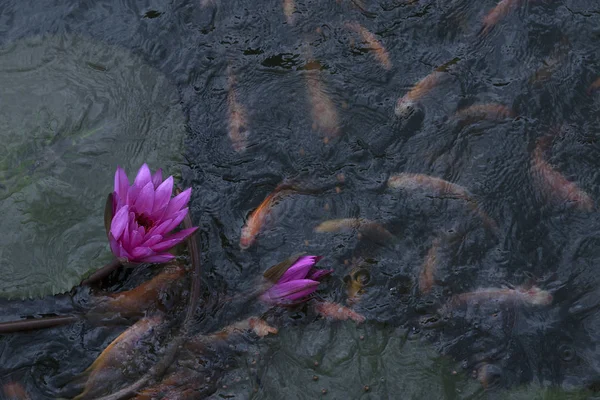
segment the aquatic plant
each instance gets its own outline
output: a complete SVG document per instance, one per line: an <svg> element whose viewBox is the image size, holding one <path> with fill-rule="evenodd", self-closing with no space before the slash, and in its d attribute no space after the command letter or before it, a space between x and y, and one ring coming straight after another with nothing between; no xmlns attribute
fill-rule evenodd
<svg viewBox="0 0 600 400"><path fill-rule="evenodd" d="M314 268L315 264L323 257L319 256L314 256L300 256L281 276L278 281L260 296L261 300L267 303L281 305L292 304L302 300L316 291L320 280L325 276L333 272L332 270L324 270Z"/></svg>
<svg viewBox="0 0 600 400"><path fill-rule="evenodd" d="M173 176L169 177L163 181L160 168L152 175L148 165L144 163L138 172L133 184L131 186L125 172L121 167L117 168L114 181L114 191L112 195L112 217L108 234L111 251L122 262L142 263L140 262L157 263L166 262L174 258L168 251L195 232L197 227L187 228L173 234L170 233L183 221L188 212L187 205L191 195L191 187L171 199L173 188Z"/></svg>

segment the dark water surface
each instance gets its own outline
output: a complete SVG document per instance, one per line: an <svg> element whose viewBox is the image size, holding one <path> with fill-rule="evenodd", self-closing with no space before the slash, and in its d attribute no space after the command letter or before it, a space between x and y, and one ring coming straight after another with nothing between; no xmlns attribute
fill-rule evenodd
<svg viewBox="0 0 600 400"><path fill-rule="evenodd" d="M190 205L194 222L198 225L205 285L196 328L204 334L266 309L256 304L230 300L251 289L264 269L300 251L325 256L319 264L335 271L318 292L321 298L347 305L348 275L360 268L370 278L354 308L368 319L363 325L322 319L309 307L267 311L268 321L279 328L279 334L258 340L249 335L204 357L205 363L192 369L195 380L207 382L199 397L272 399L367 398L592 398L600 388L600 249L600 214L557 199L557 188L550 190L531 174L537 140L556 131L544 156L554 169L598 201L600 92L587 90L600 75L600 5L593 1L513 1L515 8L486 34L481 34L483 17L496 6L496 1L296 1L295 24L287 24L281 1L22 1L0 1L0 44L4 48L39 35L75 36L134 54L167 79L177 91L187 133L182 163L183 185L195 188ZM41 332L0 336L0 382L21 381L36 400L77 394L71 382L132 320L122 319L107 326L91 320ZM515 287L532 284L553 294L551 305L506 304L494 300L450 308L452 296L482 288ZM432 175L468 188L480 212L475 212L461 199L428 195L427 190L392 190L386 186L389 176L402 172ZM64 313L92 302L89 290L76 290L70 295L19 302L2 301L3 321L30 315ZM239 247L240 231L248 216L284 180L305 189L284 197L272 210L255 243L243 252ZM361 217L381 223L395 238L382 240L358 232L318 233L313 229L325 219ZM237 153L228 134L228 76L235 76L236 101L245 107L249 134L245 151ZM129 359L126 376L109 380L117 388L147 368L177 332L169 329L157 332L140 356ZM395 103L417 82L444 65L441 79L406 118L394 116ZM500 103L512 109L516 117L468 122L454 117L457 110L478 103ZM339 124L336 130L315 118L308 96L317 83L335 107ZM419 271L433 243L440 243L435 284L428 295L418 289ZM131 288L150 277L153 270L144 267L114 275L102 288L110 291ZM367 43L346 24L357 22L373 33L389 52L392 68L384 69ZM90 179L105 182L109 191L114 169L90 169ZM174 315L184 306L186 291L165 302ZM482 223L483 212L497 223L495 231ZM157 109L151 117L161 119L169 111Z"/></svg>

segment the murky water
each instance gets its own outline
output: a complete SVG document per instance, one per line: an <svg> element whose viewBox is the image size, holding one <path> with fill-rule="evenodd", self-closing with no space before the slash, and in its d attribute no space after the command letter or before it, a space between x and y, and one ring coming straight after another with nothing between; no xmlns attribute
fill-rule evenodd
<svg viewBox="0 0 600 400"><path fill-rule="evenodd" d="M112 1L77 2L70 0L40 6L34 1L5 1L0 12L1 63L19 55L31 38L49 34L82 44L65 46L78 59L92 64L82 70L66 61L65 74L44 70L34 79L17 78L26 71L0 71L0 79L18 94L0 114L17 148L2 159L2 207L15 207L11 189L30 194L28 207L49 211L32 215L32 223L53 228L41 237L7 225L11 219L3 219L2 268L7 294L34 293L41 280L19 281L52 268L66 282L75 282L103 257L102 205L117 163L132 168L147 160L153 168L173 162L173 152L162 149L180 139L182 111L186 138L183 162L175 167L194 191L191 203L201 249L205 288L196 328L205 334L239 319L266 311L258 305L227 301L233 296L251 289L264 269L300 251L326 256L319 265L336 270L318 292L323 299L348 304L368 318L362 325L320 319L310 307L266 312L269 322L279 327L279 334L258 340L247 337L209 361L194 375L210 382L202 396L246 398L591 398L600 384L598 349L598 213L583 202L566 202L559 192L568 180L598 202L600 92L588 89L599 76L600 6L591 1L511 1L514 7L488 31L482 25L496 1L299 1L287 22L283 2L201 1L154 2ZM104 325L92 320L46 331L1 337L1 381L21 380L36 399L69 396L70 383L132 320ZM4 321L27 315L64 313L93 301L86 289L73 294L31 301L2 303ZM552 304L503 303L498 301L457 302L457 295L483 288L521 287L535 286L552 293ZM239 246L241 229L250 213L284 180L303 189L280 198L253 244L244 251ZM398 172L431 175L465 187L470 197L432 195L429 190L389 189L387 179ZM394 237L374 235L372 231L314 232L319 223L334 218L365 218L381 224ZM439 76L405 116L394 115L396 101L437 68ZM481 120L457 117L457 110L484 103L502 104L515 115ZM152 271L143 268L114 275L102 288L110 291L131 288L149 277ZM110 112L83 124L84 98L103 98ZM388 64L353 24L372 32L389 53ZM62 130L52 127L50 118L23 123L25 116L41 114L51 104ZM43 193L56 179L69 188L64 202ZM356 299L347 288L357 270L369 277ZM124 72L103 78L106 60L125 60ZM437 261L430 289L420 281L426 260ZM44 48L36 38L25 61L43 58ZM30 268L13 281L14 262L21 257ZM539 139L554 132L550 145L540 155ZM141 147L138 153L121 144L122 134ZM156 336L158 343L168 343L176 329ZM83 190L86 198L77 196L79 185L91 179L94 185ZM20 243L39 252L18 251Z"/></svg>

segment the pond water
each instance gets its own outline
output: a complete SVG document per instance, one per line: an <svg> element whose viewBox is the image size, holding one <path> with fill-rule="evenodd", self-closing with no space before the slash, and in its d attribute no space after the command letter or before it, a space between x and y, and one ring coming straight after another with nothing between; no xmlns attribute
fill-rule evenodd
<svg viewBox="0 0 600 400"><path fill-rule="evenodd" d="M598 214L600 92L594 83L600 76L600 5L591 0L415 1L337 0L303 1L142 1L6 0L0 9L0 136L7 147L0 151L0 207L4 234L0 240L0 292L4 298L45 295L66 291L109 258L102 219L103 205L118 163L131 175L144 162L176 175L182 187L194 188L190 206L203 266L203 293L194 328L203 335L252 315L263 315L279 332L261 339L249 334L201 358L193 379L207 383L190 398L309 399L535 398L555 399L600 397L599 307L600 218ZM0 384L20 382L34 399L73 397L78 393L77 378L135 318L90 318L49 330L0 336ZM299 252L325 256L318 265L335 270L319 287L317 298L349 306L367 318L362 324L320 318L310 305L272 310L239 296L252 290L265 269ZM134 288L158 271L157 267L142 266L113 274L100 287L33 299L0 301L3 321L86 309L100 293ZM135 380L177 336L177 326L156 333L127 363L127 372L107 378L113 391ZM240 248L241 230L251 214L282 182L294 188L276 201L254 242ZM178 293L161 299L172 315L182 315L189 281L183 277ZM363 223L333 232L315 228L326 220L362 217ZM188 367L191 361L181 358L171 368ZM496 103L482 111L468 106Z"/></svg>

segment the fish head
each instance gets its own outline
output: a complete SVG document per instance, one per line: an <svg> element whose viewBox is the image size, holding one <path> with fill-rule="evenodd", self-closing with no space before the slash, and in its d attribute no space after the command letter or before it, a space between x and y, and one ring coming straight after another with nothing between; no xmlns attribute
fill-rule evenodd
<svg viewBox="0 0 600 400"><path fill-rule="evenodd" d="M551 293L536 286L534 286L525 291L525 293L529 303L533 305L548 305L552 303L553 297Z"/></svg>
<svg viewBox="0 0 600 400"><path fill-rule="evenodd" d="M406 118L414 112L416 105L414 101L410 99L405 96L399 99L395 107L394 112L397 117Z"/></svg>
<svg viewBox="0 0 600 400"><path fill-rule="evenodd" d="M240 247L243 251L244 250L248 249L252 244L254 240L254 236L249 226L244 226L241 233L240 242Z"/></svg>

